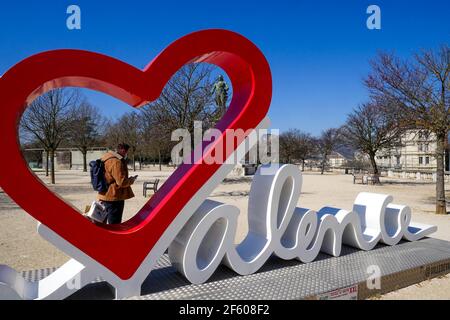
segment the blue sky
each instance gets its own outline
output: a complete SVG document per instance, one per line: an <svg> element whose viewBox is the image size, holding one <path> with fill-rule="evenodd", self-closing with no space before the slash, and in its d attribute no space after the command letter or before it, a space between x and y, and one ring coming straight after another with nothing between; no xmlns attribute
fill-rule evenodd
<svg viewBox="0 0 450 320"><path fill-rule="evenodd" d="M341 125L352 108L367 99L367 92L361 81L369 70L368 60L379 50L392 51L405 58L421 48L432 48L450 41L450 1L442 0L412 1L408 0L374 1L356 0L334 1L226 1L215 0L203 1L109 1L59 0L23 1L17 0L0 3L0 75L27 56L46 50L62 48L77 48L103 53L125 61L141 69L160 51L174 40L192 31L210 28L225 28L241 33L259 46L269 61L273 75L273 99L269 115L275 128L285 130L292 127L317 134L323 129ZM89 94L90 100L109 116L116 117L130 109L112 98L99 94ZM82 29L70 31L66 27L66 8L73 3L79 5L82 13ZM381 9L381 30L367 30L366 25L366 7L376 3Z"/></svg>

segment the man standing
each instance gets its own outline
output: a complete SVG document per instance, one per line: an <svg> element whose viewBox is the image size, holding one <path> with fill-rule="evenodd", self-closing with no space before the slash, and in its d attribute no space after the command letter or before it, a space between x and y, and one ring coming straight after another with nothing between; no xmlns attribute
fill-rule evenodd
<svg viewBox="0 0 450 320"><path fill-rule="evenodd" d="M119 224L122 222L122 218L124 207L124 201L134 197L134 195L131 186L135 181L137 177L128 177L128 169L126 161L127 154L130 146L124 143L118 145L116 152L112 151L107 152L101 159L103 161L105 169L105 178L108 185L108 190L104 193L99 192L98 198L106 208L107 216L107 224Z"/></svg>

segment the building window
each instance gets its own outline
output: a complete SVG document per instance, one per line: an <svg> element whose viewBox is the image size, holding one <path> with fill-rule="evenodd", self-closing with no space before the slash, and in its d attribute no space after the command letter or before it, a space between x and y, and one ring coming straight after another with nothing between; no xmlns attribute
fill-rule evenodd
<svg viewBox="0 0 450 320"><path fill-rule="evenodd" d="M396 164L399 165L400 165L400 156L396 156Z"/></svg>
<svg viewBox="0 0 450 320"><path fill-rule="evenodd" d="M419 157L419 165L422 165L423 163L423 157Z"/></svg>
<svg viewBox="0 0 450 320"><path fill-rule="evenodd" d="M421 152L423 151L423 145L419 143L418 146L418 151Z"/></svg>
<svg viewBox="0 0 450 320"><path fill-rule="evenodd" d="M424 150L425 152L429 152L429 144L425 144L424 146Z"/></svg>
<svg viewBox="0 0 450 320"><path fill-rule="evenodd" d="M425 164L427 164L427 166L430 162L430 158L427 156L425 159Z"/></svg>

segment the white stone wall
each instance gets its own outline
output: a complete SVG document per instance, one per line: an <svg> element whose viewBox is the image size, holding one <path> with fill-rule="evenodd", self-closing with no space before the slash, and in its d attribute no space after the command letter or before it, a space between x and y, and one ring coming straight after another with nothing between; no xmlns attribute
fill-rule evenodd
<svg viewBox="0 0 450 320"><path fill-rule="evenodd" d="M70 169L75 170L83 170L83 158L82 154L79 150L75 149L71 150L67 148L68 149L57 150L55 154L55 170L68 170ZM87 153L87 159L88 171L89 169L89 162L101 158L106 151L107 153L107 149L102 149L98 148L93 150L89 150ZM44 150L42 153L43 168L45 169L46 161L46 154Z"/></svg>
<svg viewBox="0 0 450 320"><path fill-rule="evenodd" d="M329 162L330 167L334 168L343 166L345 163L345 158L333 157L335 158L329 158L328 162Z"/></svg>
<svg viewBox="0 0 450 320"><path fill-rule="evenodd" d="M72 170L82 170L83 168L83 156L81 152L77 150L73 150L71 151L72 161ZM89 168L89 162L94 160L99 159L103 156L106 151L107 150L96 150L92 151L88 151L87 154L87 160L88 170Z"/></svg>

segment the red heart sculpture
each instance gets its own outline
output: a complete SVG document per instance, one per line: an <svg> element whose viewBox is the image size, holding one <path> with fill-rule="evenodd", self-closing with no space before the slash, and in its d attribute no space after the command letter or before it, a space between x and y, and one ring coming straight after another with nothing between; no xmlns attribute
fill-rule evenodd
<svg viewBox="0 0 450 320"><path fill-rule="evenodd" d="M120 225L95 225L83 217L76 209L53 193L32 173L23 157L17 136L19 120L27 105L38 96L52 89L68 86L90 88L113 96L135 107L157 99L169 78L187 62L207 62L221 67L228 75L232 83L233 96L229 109L216 127L223 135L213 143L220 143L225 137L225 129L254 129L267 114L271 99L272 85L270 68L263 55L255 45L241 35L225 30L206 30L190 34L174 42L161 53L142 71L113 58L95 53L77 50L58 50L41 53L27 58L13 67L0 78L0 95L1 107L0 128L1 146L9 154L0 156L0 166L3 170L0 176L0 185L11 198L28 213L66 240L123 279L129 279L135 272L166 229L185 205L219 168L221 164L183 164L175 171L161 188L133 218ZM224 148L224 153L227 157L232 152Z"/></svg>

